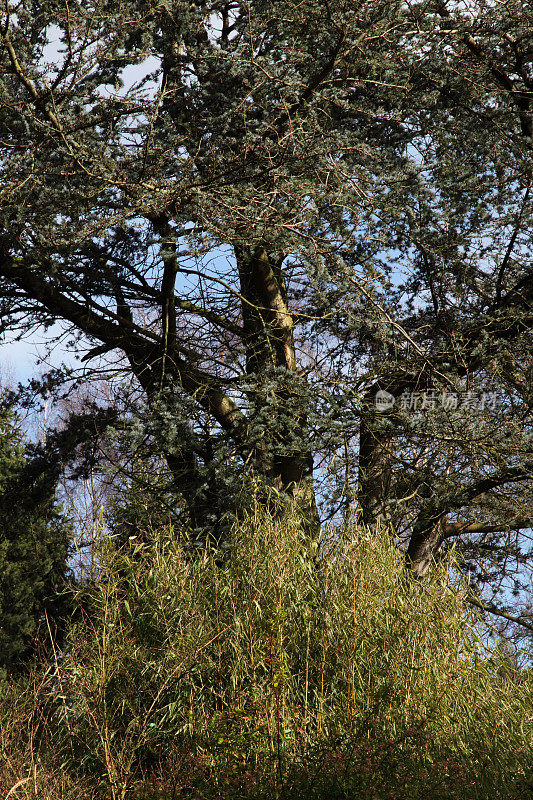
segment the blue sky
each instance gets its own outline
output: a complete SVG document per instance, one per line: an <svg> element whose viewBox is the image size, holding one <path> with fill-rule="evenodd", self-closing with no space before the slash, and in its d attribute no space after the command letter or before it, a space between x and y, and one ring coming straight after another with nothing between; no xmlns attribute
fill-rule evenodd
<svg viewBox="0 0 533 800"><path fill-rule="evenodd" d="M54 366L58 366L62 363L73 364L73 357L60 342L55 345L51 355L47 357L47 342L56 342L62 331L59 325L52 327L48 332L38 331L23 341L13 341L5 340L0 342L0 377L6 382L23 382L31 377L42 374Z"/></svg>

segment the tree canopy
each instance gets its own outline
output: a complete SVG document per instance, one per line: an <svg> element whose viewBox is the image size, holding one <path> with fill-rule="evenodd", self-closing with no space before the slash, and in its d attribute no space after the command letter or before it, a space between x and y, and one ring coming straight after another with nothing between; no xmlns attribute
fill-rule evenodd
<svg viewBox="0 0 533 800"><path fill-rule="evenodd" d="M515 560L514 581L523 581L532 516L531 361L533 274L531 262L533 50L528 2L363 1L185 2L38 2L8 3L2 18L0 147L2 163L0 269L3 330L25 335L38 326L64 321L89 374L108 362L144 400L158 451L165 458L192 527L215 530L233 509L246 476L297 502L311 529L318 531L321 517L355 508L367 525L392 523L414 574L422 577L442 546L455 542L466 564L485 581Z"/></svg>

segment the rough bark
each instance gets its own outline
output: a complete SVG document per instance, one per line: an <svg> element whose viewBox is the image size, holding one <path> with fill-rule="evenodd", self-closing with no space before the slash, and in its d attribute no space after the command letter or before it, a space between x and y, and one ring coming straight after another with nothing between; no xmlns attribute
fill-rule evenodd
<svg viewBox="0 0 533 800"><path fill-rule="evenodd" d="M282 267L283 255L269 256L265 246L259 245L254 248L239 246L235 248L240 284L247 373L259 376L280 367L296 376L297 366L293 331L294 327L293 317L288 305L286 287ZM256 462L259 469L275 488L289 495L301 511L306 522L306 527L312 536L317 536L320 526L313 484L313 454L309 448L283 455L259 449L257 453ZM306 436L307 420L304 412L295 416L295 430L280 433L279 450L283 451L283 441L296 432L303 442ZM279 390L280 401L285 404L297 403L297 397L291 397L290 385Z"/></svg>
<svg viewBox="0 0 533 800"><path fill-rule="evenodd" d="M414 526L406 553L406 562L412 574L415 578L420 579L425 576L436 556L442 541L442 527L440 520L424 519L417 522Z"/></svg>
<svg viewBox="0 0 533 800"><path fill-rule="evenodd" d="M374 409L370 404L373 400L369 400L363 405L364 410L360 421L359 444L359 488L358 497L362 522L368 526L373 526L379 523L385 516L385 503L390 493L391 471L392 462L391 455L391 438L383 429Z"/></svg>

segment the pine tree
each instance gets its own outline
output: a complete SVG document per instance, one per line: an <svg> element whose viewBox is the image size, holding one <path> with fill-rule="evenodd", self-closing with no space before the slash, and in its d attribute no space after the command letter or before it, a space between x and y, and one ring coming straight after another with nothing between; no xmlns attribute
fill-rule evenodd
<svg viewBox="0 0 533 800"><path fill-rule="evenodd" d="M25 455L24 438L13 409L3 408L0 414L0 668L9 674L24 668L41 649L41 654L51 651L51 636L59 646L67 604L61 593L65 591L67 578L69 574L68 563L69 542L72 531L55 500L55 486L50 486L46 474L29 483L26 479L28 461Z"/></svg>
<svg viewBox="0 0 533 800"><path fill-rule="evenodd" d="M42 4L23 0L2 25L1 147L3 171L1 259L3 325L19 332L64 320L90 369L109 362L143 393L150 429L195 527L205 530L222 518L244 472L300 507L314 536L321 532L317 498L325 516L356 505L366 525L393 524L414 574L421 578L446 543L457 542L467 569L479 568L479 576L500 574L512 554L521 569L529 557L523 534L532 524L531 351L533 272L531 262L532 99L531 36L527 4L515 2L365 2L316 0L261 2L147 2Z"/></svg>

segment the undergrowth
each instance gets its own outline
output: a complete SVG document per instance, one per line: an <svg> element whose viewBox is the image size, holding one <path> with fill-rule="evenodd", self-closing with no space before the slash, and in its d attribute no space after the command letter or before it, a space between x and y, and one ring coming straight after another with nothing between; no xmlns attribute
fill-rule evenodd
<svg viewBox="0 0 533 800"><path fill-rule="evenodd" d="M532 795L532 671L505 678L495 656L487 652L460 586L450 586L448 563L437 566L425 582L411 581L387 532L371 534L351 523L324 550L318 564L309 557L297 516L274 520L259 512L244 520L235 533L230 557L221 564L216 554L187 555L170 529L153 532L153 544L117 553L109 542L101 548L102 580L78 591L79 614L64 652L22 679L3 682L0 704L0 792L12 798L146 800L185 798L258 800L262 798L349 798L355 800L523 800Z"/></svg>

